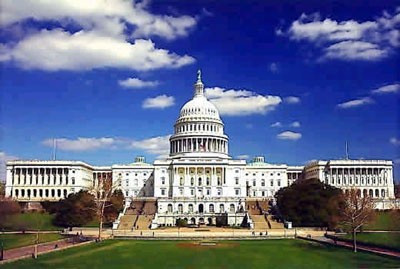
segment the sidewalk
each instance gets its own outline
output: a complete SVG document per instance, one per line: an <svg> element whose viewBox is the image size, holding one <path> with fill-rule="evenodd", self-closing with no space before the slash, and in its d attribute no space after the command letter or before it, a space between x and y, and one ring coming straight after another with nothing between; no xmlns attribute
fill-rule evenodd
<svg viewBox="0 0 400 269"><path fill-rule="evenodd" d="M38 255L55 251L66 249L75 246L80 246L80 245L92 242L93 241L80 242L76 243L71 240L67 239L63 239L61 240L44 243L38 245ZM4 263L13 261L25 258L31 257L34 252L34 245L27 246L13 249L5 250L4 253L4 260L0 261L0 265Z"/></svg>
<svg viewBox="0 0 400 269"><path fill-rule="evenodd" d="M361 243L357 243L357 250L363 251L370 252L375 254L388 256L400 259L400 253L399 251L395 251L382 248L365 246ZM344 247L352 250L354 248L353 247L352 243L338 240L336 242L332 239L324 237L314 237L310 238L304 237L298 237L301 239L309 240L332 245L342 247Z"/></svg>

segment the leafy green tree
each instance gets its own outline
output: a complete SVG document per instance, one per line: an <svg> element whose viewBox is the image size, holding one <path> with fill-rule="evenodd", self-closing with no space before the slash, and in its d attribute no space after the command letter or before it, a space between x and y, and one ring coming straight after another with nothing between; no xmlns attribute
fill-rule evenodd
<svg viewBox="0 0 400 269"><path fill-rule="evenodd" d="M341 190L332 186L323 183L317 179L310 179L296 182L290 186L280 189L275 196L279 210L279 212L284 219L292 222L294 226L327 227L334 228L340 220L340 206L343 201Z"/></svg>
<svg viewBox="0 0 400 269"><path fill-rule="evenodd" d="M59 201L58 208L54 222L56 225L64 227L82 226L93 220L96 215L96 211L92 209L96 208L94 196L86 191L81 191L74 194L69 195L66 199Z"/></svg>
<svg viewBox="0 0 400 269"><path fill-rule="evenodd" d="M106 205L104 209L104 218L105 222L113 222L117 218L119 213L123 210L124 204L124 196L121 190L115 190L111 196L110 197L109 201L106 202Z"/></svg>

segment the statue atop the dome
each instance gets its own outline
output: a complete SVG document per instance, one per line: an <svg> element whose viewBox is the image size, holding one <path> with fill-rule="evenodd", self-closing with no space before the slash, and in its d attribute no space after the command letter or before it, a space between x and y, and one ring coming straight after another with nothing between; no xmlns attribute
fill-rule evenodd
<svg viewBox="0 0 400 269"><path fill-rule="evenodd" d="M200 68L197 72L197 83L202 83L201 78L201 72Z"/></svg>

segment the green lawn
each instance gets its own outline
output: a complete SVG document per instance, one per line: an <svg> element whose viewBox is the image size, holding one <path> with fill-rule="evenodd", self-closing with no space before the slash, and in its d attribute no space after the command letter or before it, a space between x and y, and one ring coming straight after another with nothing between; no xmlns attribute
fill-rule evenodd
<svg viewBox="0 0 400 269"><path fill-rule="evenodd" d="M145 241L123 240L110 240L100 243L93 243L85 246L69 249L40 256L38 260L27 259L4 265L2 269L13 268L26 269L43 268L69 268L73 269L86 268L217 268L319 268L400 268L400 261L362 252L354 253L349 250L297 240L234 241L236 242L224 241L218 242L217 247L199 246L187 241Z"/></svg>
<svg viewBox="0 0 400 269"><path fill-rule="evenodd" d="M16 230L37 230L38 228L41 230L62 230L62 228L57 226L53 225L52 221L55 216L46 213L31 212L33 213L23 213L14 215L7 218L3 224L3 229L11 231Z"/></svg>
<svg viewBox="0 0 400 269"><path fill-rule="evenodd" d="M400 213L397 213L397 217L394 211L378 211L376 215L376 217L374 221L363 227L363 230L379 230L396 231L400 231L400 219L399 215Z"/></svg>
<svg viewBox="0 0 400 269"><path fill-rule="evenodd" d="M400 233L394 233L387 232L383 233L358 233L357 236L357 241L367 243L374 244L385 247L385 246L397 249L400 251ZM343 237L347 239L352 239L352 237L350 233Z"/></svg>
<svg viewBox="0 0 400 269"><path fill-rule="evenodd" d="M15 248L34 244L36 239L36 234L0 234L0 242L3 242L4 248L7 249ZM42 243L51 241L55 241L64 238L62 235L58 234L40 234L39 237L39 242Z"/></svg>

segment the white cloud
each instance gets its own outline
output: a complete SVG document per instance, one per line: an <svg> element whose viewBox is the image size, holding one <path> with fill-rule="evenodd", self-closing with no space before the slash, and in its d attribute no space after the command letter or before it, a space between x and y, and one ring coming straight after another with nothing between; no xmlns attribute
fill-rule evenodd
<svg viewBox="0 0 400 269"><path fill-rule="evenodd" d="M400 146L400 139L399 139L395 137L391 137L393 138L390 138L389 142L394 145L396 146Z"/></svg>
<svg viewBox="0 0 400 269"><path fill-rule="evenodd" d="M0 61L12 61L22 68L31 69L39 69L48 71L67 70L86 70L111 67L114 68L124 68L141 71L162 68L177 68L194 62L194 58L187 55L181 56L162 49L157 49L152 41L148 40L138 39L131 43L119 38L112 37L93 31L88 32L82 31L72 34L61 29L43 30L27 37L15 45L6 44L0 51Z"/></svg>
<svg viewBox="0 0 400 269"><path fill-rule="evenodd" d="M291 127L299 128L301 125L299 121L295 121L291 123L290 126Z"/></svg>
<svg viewBox="0 0 400 269"><path fill-rule="evenodd" d="M277 63L274 62L270 64L269 68L272 73L278 73L279 70L278 67Z"/></svg>
<svg viewBox="0 0 400 269"><path fill-rule="evenodd" d="M148 98L143 101L142 107L145 108L158 108L163 109L167 107L173 106L175 102L175 98L172 96L168 96L164 94L165 95L160 95L153 98Z"/></svg>
<svg viewBox="0 0 400 269"><path fill-rule="evenodd" d="M357 107L373 103L375 101L369 97L363 97L358 99L352 100L342 103L338 104L337 106L342 109L353 108L353 107Z"/></svg>
<svg viewBox="0 0 400 269"><path fill-rule="evenodd" d="M283 140L299 140L302 136L302 134L300 133L289 131L285 131L277 135L277 138Z"/></svg>
<svg viewBox="0 0 400 269"><path fill-rule="evenodd" d="M125 88L139 88L150 87L154 87L158 85L160 83L157 81L146 81L136 78L126 78L128 79L118 81L119 85Z"/></svg>
<svg viewBox="0 0 400 269"><path fill-rule="evenodd" d="M243 154L244 155L239 155L238 154L237 159L244 160L249 159L250 156L249 155Z"/></svg>
<svg viewBox="0 0 400 269"><path fill-rule="evenodd" d="M169 145L170 147L169 141L170 135L165 135L167 136L161 136L140 140L136 140L131 142L130 145L131 148L143 150L148 153L153 154L164 156L168 155L169 153Z"/></svg>
<svg viewBox="0 0 400 269"><path fill-rule="evenodd" d="M384 86L381 87L371 91L372 94L383 94L392 93L396 93L400 91L400 84L393 84Z"/></svg>
<svg viewBox="0 0 400 269"><path fill-rule="evenodd" d="M271 123L270 127L277 128L283 127L282 126L281 122L276 122L272 124Z"/></svg>
<svg viewBox="0 0 400 269"><path fill-rule="evenodd" d="M0 151L0 182L5 181L6 177L6 163L7 161L19 159L17 157L10 155L6 154L6 152L2 151Z"/></svg>
<svg viewBox="0 0 400 269"><path fill-rule="evenodd" d="M174 39L182 36L186 36L189 32L196 24L196 18L189 16L182 16L176 17L165 15L152 14L148 11L149 7L148 5L149 1L133 1L115 0L111 1L103 0L79 1L63 0L54 1L50 0L35 1L31 0L21 0L17 1L9 0L2 0L2 11L1 24L5 26L31 18L37 21L58 21L66 24L70 22L76 23L85 30L94 30L104 32L115 35L120 35L125 31L131 30L130 34L134 37L140 37L159 36L168 39Z"/></svg>
<svg viewBox="0 0 400 269"><path fill-rule="evenodd" d="M289 96L284 98L284 102L288 104L297 104L301 102L300 98L295 96Z"/></svg>
<svg viewBox="0 0 400 269"><path fill-rule="evenodd" d="M398 8L393 15L385 11L376 20L359 22L354 20L337 21L329 18L322 19L319 13L309 15L303 14L297 20L293 21L287 32L280 29L275 34L282 36L288 36L291 40L302 41L306 41L314 44L317 48L321 48L322 55L321 59L361 60L378 60L388 56L396 48L400 46L400 33L399 29L400 19L400 10Z"/></svg>
<svg viewBox="0 0 400 269"><path fill-rule="evenodd" d="M233 90L235 89L228 90L223 88L217 87L212 88L206 88L205 93L211 102L215 104L221 114L229 116L241 116L255 114L265 114L270 111L274 110L282 101L279 96L264 95L260 95L254 92L245 90Z"/></svg>
<svg viewBox="0 0 400 269"><path fill-rule="evenodd" d="M324 57L333 59L354 60L377 60L385 57L387 53L387 49L382 49L377 45L372 43L361 41L341 41L343 42L336 43L326 48Z"/></svg>
<svg viewBox="0 0 400 269"><path fill-rule="evenodd" d="M114 146L118 142L116 139L108 137L94 138L96 137L79 137L75 139L59 138L56 139L56 147L61 150L68 151L88 151L100 149L105 148L110 148ZM42 144L49 147L53 147L53 139L47 139L43 141L42 140Z"/></svg>

